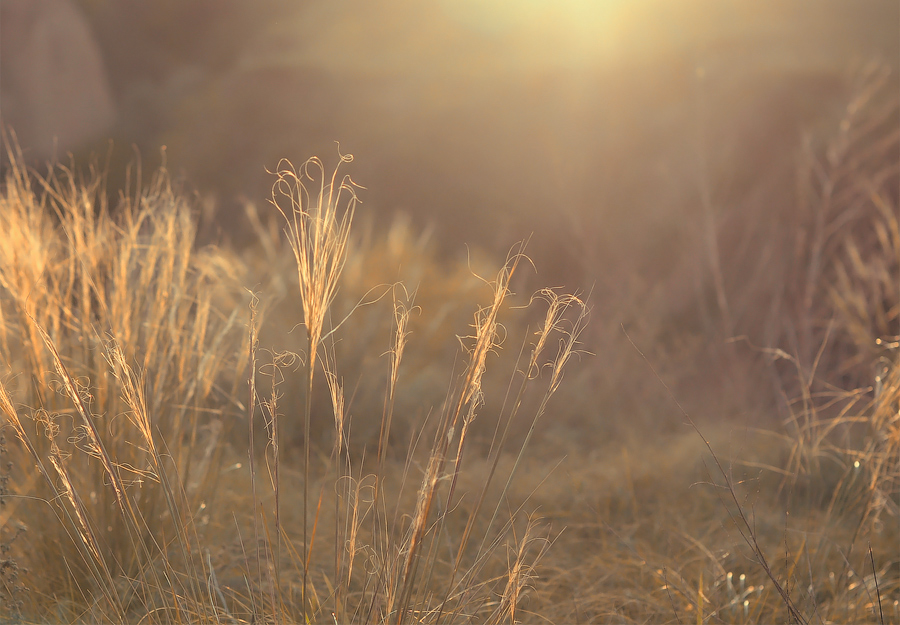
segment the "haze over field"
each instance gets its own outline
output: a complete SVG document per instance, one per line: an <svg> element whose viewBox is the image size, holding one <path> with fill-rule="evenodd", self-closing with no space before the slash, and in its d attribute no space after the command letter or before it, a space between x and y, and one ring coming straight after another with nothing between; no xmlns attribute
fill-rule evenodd
<svg viewBox="0 0 900 625"><path fill-rule="evenodd" d="M708 185L717 204L741 202L764 181L780 176L796 156L802 134L839 118L859 67L875 59L895 66L900 55L900 8L891 0L755 2L693 0L461 2L264 2L212 1L141 3L84 0L80 5L98 41L117 111L116 126L95 134L95 148L114 136L122 161L132 158L131 144L136 142L146 163L157 160L160 145L166 145L170 166L216 200L225 216L219 225L238 237L241 198L266 198L270 171L283 156L299 161L311 154L336 159L335 140L356 157L355 178L374 188L362 198L383 222L397 209L414 215L418 224L438 224L439 239L455 251L464 241L504 249L512 242L541 231L534 251L584 285L597 279L598 264L637 248L658 247L652 232L694 215L702 185ZM57 3L9 0L4 11L21 4L53 8ZM22 98L7 79L7 99ZM575 233L574 245L559 245ZM17 51L4 49L7 63Z"/></svg>

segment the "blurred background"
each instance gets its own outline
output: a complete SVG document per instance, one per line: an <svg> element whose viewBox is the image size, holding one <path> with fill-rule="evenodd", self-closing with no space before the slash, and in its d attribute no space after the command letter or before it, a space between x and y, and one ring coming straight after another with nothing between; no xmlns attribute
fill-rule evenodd
<svg viewBox="0 0 900 625"><path fill-rule="evenodd" d="M531 237L529 252L539 270L534 282L590 293L596 316L588 346L596 354L595 385L636 388L630 410L639 412L659 383L636 381L646 370L624 367L622 324L632 331L663 373L671 371L681 396L709 403L709 381L727 375L728 405L743 406L761 394L742 363L752 346L781 346L810 366L825 331L817 307L828 296L828 264L815 260L844 248L815 229L817 223L838 224L830 233L848 232L872 192L851 181L840 201L832 201L847 162L854 180L874 180L887 205L897 207L897 112L900 6L896 0L569 0L307 1L287 0L4 0L0 6L0 89L3 123L14 130L29 163L108 156L112 189L124 179L125 165L139 156L146 171L162 162L194 192L203 211L203 239L252 247L244 205L264 205L280 158L301 162L313 154L334 165L339 151L356 156L347 171L364 189L360 216L385 232L401 213L445 258L465 258L467 246L502 257L515 242ZM873 335L898 334L896 310L871 327ZM836 376L868 376L836 367ZM889 304L898 298L889 289L879 291ZM612 402L630 401L611 391Z"/></svg>

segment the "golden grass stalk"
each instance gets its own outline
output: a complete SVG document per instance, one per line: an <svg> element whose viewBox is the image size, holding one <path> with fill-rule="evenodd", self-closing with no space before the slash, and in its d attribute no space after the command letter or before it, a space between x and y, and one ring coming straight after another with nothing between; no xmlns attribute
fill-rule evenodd
<svg viewBox="0 0 900 625"><path fill-rule="evenodd" d="M457 461L451 483L450 492L451 497L458 471L467 429L481 400L481 381L485 368L487 355L494 349L497 339L498 316L503 303L509 292L509 282L523 256L521 250L510 257L493 284L493 302L477 312L474 327L474 344L470 350L469 360L464 378L453 408L444 414L437 429L428 462L419 491L414 514L403 551L403 561L397 578L392 581L393 588L388 594L387 614L399 624L403 622L408 610L417 577L422 543L429 524L431 511L447 459L447 451L454 440L464 409L468 409L461 428L457 445Z"/></svg>
<svg viewBox="0 0 900 625"><path fill-rule="evenodd" d="M312 396L317 354L322 339L327 314L337 291L339 279L346 260L347 244L357 198L354 185L348 176L338 179L338 167L333 171L329 180L322 162L313 156L298 171L286 160L279 163L271 199L286 221L286 231L296 262L308 351L305 366L306 400L304 410L304 477L309 475ZM308 534L309 498L309 483L305 478L303 489L303 543L301 553L304 563L308 561L311 538ZM301 603L307 610L308 566L304 564L301 590ZM341 155L340 164L352 162L352 156Z"/></svg>

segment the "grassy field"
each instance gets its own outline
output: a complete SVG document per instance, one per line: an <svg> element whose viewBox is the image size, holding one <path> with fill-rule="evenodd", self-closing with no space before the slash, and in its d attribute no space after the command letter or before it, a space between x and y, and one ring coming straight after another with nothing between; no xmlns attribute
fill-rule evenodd
<svg viewBox="0 0 900 625"><path fill-rule="evenodd" d="M605 293L527 292L534 280L524 244L513 246L504 261L473 249L459 264L435 256L427 240L401 220L382 230L360 218L349 156L331 169L317 159L278 168L269 205L246 207L257 243L246 250L196 246L196 208L161 169L148 181L135 174L117 196L107 192L102 171L58 167L47 177L26 169L13 151L0 196L0 404L4 420L0 448L0 617L6 622L257 623L510 623L519 622L900 623L900 225L898 221L896 100L857 116L862 100L798 175L799 205L791 217L755 216L757 267L712 263L708 289L723 337L773 337L753 350L749 366L679 340L679 323L662 305L643 310L637 331L588 314ZM706 397L704 415L682 409L682 381L711 368L747 373L742 393L774 397L766 415L740 419L714 412L731 390L711 380L691 397ZM753 302L723 295L737 275ZM607 415L603 423L585 418L599 404Z"/></svg>

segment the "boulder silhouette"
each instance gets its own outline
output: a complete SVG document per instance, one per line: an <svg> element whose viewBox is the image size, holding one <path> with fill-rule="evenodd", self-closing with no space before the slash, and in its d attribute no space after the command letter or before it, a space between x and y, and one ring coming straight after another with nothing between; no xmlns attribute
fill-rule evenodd
<svg viewBox="0 0 900 625"><path fill-rule="evenodd" d="M91 32L85 17L70 0L5 0L0 7L0 113L4 125L14 130L27 157L39 159L62 155L99 136L112 126L116 118L116 108L99 47Z"/></svg>

